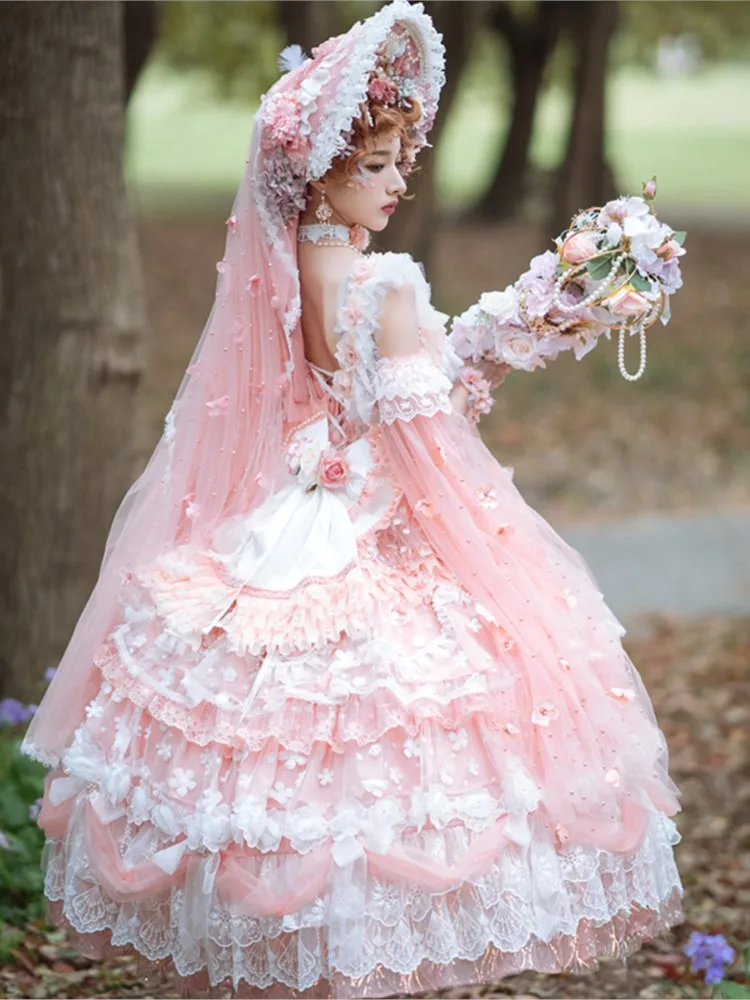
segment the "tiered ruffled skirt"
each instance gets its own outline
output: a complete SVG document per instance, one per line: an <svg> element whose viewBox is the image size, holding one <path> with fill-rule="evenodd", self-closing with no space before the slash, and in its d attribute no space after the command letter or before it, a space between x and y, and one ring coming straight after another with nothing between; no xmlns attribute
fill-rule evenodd
<svg viewBox="0 0 750 1000"><path fill-rule="evenodd" d="M666 748L643 685L621 646L622 629L587 576L548 535L549 590L566 627L538 624L559 654L549 663L491 620L433 556L403 503L389 528L359 540L359 562L332 579L303 583L292 597L237 588L208 553L178 550L132 578L123 591L123 618L98 658L103 684L62 763L49 777L40 821L46 832L46 891L59 919L74 931L82 949L97 956L123 946L167 967L183 980L188 995L230 988L239 996L381 997L497 978L529 968L552 972L593 968L599 956L623 956L681 919L681 887L673 856L678 792L668 776ZM562 590L552 564L566 571Z"/></svg>

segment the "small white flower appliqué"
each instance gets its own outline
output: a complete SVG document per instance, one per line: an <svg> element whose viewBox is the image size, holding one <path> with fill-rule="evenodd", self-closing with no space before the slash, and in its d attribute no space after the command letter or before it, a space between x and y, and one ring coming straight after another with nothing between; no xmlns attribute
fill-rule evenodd
<svg viewBox="0 0 750 1000"><path fill-rule="evenodd" d="M285 762L285 768L291 770L299 766L304 766L306 759L304 755L288 751L281 751L279 754L279 760Z"/></svg>
<svg viewBox="0 0 750 1000"><path fill-rule="evenodd" d="M485 509L493 509L497 508L498 504L496 491L493 486L489 485L479 490L477 494L479 505Z"/></svg>
<svg viewBox="0 0 750 1000"><path fill-rule="evenodd" d="M531 720L533 724L544 727L548 727L551 721L559 717L559 710L551 702L543 701L536 706L532 713Z"/></svg>
<svg viewBox="0 0 750 1000"><path fill-rule="evenodd" d="M576 607L577 603L577 599L569 588L565 588L565 589L561 591L561 595L565 600L569 607L572 608Z"/></svg>
<svg viewBox="0 0 750 1000"><path fill-rule="evenodd" d="M189 769L175 768L173 773L169 780L168 784L175 792L180 797L184 797L197 786L194 777L194 771Z"/></svg>
<svg viewBox="0 0 750 1000"><path fill-rule="evenodd" d="M452 744L452 748L451 752L454 754L466 748L468 744L468 734L464 728L461 728L456 731L448 733L448 739Z"/></svg>

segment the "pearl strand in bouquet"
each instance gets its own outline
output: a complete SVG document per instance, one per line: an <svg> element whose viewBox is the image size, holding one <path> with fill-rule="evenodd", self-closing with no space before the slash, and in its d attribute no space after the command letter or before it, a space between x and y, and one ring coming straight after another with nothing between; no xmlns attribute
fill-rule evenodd
<svg viewBox="0 0 750 1000"><path fill-rule="evenodd" d="M594 347L603 333L608 339L613 328L619 330L618 366L623 377L631 382L641 377L646 367L646 330L659 318L664 325L670 319L669 296L682 285L678 258L684 254L685 232L676 232L658 220L650 206L656 192L656 178L643 185L643 196L621 197L573 216L570 227L554 240L556 247L533 258L527 271L503 291L485 292L476 303L453 321L450 337L454 349L463 360L501 362L520 370L532 371L565 350L573 348L578 361ZM635 374L628 373L624 361L624 333L640 335L640 366Z"/></svg>

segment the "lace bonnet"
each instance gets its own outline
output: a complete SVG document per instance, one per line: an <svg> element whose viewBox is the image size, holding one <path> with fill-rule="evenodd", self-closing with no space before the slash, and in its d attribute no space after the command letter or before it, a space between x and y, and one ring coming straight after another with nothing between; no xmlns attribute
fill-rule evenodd
<svg viewBox="0 0 750 1000"><path fill-rule="evenodd" d="M350 142L354 121L360 114L369 94L387 104L398 105L413 95L419 99L423 113L410 132L415 153L424 147L437 110L440 93L445 80L442 36L437 32L422 3L394 0L369 18L355 23L346 33L332 37L312 50L312 58L306 57L298 45L289 46L280 54L280 67L287 70L263 97L259 113L263 159L263 183L267 204L279 210L285 225L305 208L306 182L323 177L336 157L352 150Z"/></svg>

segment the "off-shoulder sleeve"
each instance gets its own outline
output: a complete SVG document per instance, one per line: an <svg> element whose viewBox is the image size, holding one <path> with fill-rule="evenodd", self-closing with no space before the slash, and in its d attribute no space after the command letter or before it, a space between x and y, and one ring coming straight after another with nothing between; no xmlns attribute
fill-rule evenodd
<svg viewBox="0 0 750 1000"><path fill-rule="evenodd" d="M378 256L369 268L354 274L341 310L337 356L341 369L336 381L343 393L348 414L369 423L391 424L396 421L411 421L417 416L432 416L439 412L448 413L452 411L449 395L453 382L439 357L435 357L422 340L422 323L429 307L429 288L420 269L409 255L389 253Z"/></svg>

